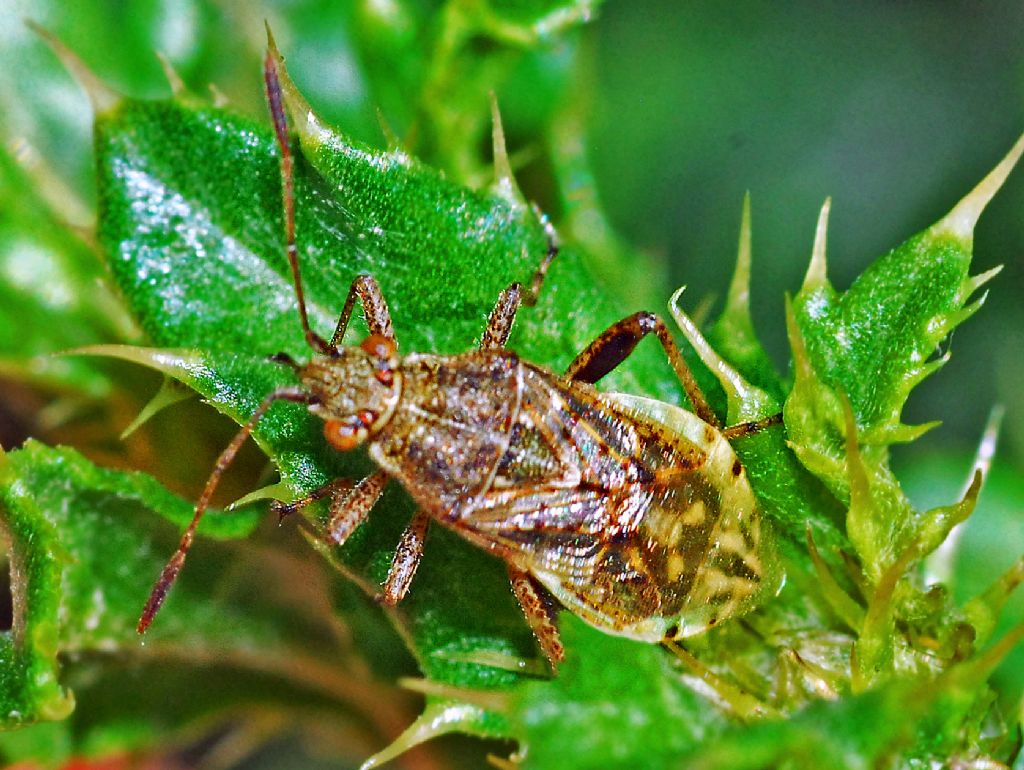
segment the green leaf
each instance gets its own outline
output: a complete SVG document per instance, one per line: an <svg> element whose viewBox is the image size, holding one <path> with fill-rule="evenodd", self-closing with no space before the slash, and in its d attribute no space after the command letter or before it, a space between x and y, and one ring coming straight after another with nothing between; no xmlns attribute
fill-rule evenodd
<svg viewBox="0 0 1024 770"><path fill-rule="evenodd" d="M952 574L947 575L947 565L928 564L930 574L939 572L957 604L963 607L971 624L982 638L999 638L1024 620L1024 593L1018 589L1024 570L1024 529L1021 525L1021 512L1024 508L1024 480L1010 463L997 459L987 476L979 498L977 510L955 533L943 558L951 560ZM927 507L956 495L963 483L964 469L970 467L971 457L946 449L914 459L913 464L904 463L898 469L909 496L918 506ZM997 669L994 678L1004 706L1011 712L1024 693L1024 646L1018 646Z"/></svg>
<svg viewBox="0 0 1024 770"><path fill-rule="evenodd" d="M0 370L6 376L68 391L75 390L94 397L108 393L111 384L94 362L51 355L76 346L104 340L118 333L121 320L111 295L99 285L102 270L100 257L66 227L44 196L35 191L49 171L40 169L36 161L36 180L4 149L0 149L0 195L6 203L0 211ZM55 196L64 193L58 188L50 192Z"/></svg>
<svg viewBox="0 0 1024 770"><path fill-rule="evenodd" d="M277 152L268 130L214 108L191 109L174 102L123 102L97 122L97 151L101 184L100 235L111 260L111 270L133 313L153 343L173 349L140 353L150 364L190 385L238 422L247 419L264 395L291 378L285 368L265 361L276 350L308 358L298 321L283 245ZM459 352L473 345L500 290L513 280L527 280L547 248L544 233L532 210L501 195L469 191L399 153L383 153L351 143L317 124L315 136L304 130L311 164L298 163L298 239L313 326L327 334L355 275L366 272L377 275L390 305L402 350ZM434 534L412 594L403 608L425 671L441 681L490 683L511 682L508 672L449 660L446 655L481 649L522 656L531 655L530 636L514 603L501 563L442 531ZM567 248L556 260L538 307L523 310L513 341L518 350L537 362L564 366L607 323L620 316L604 301L573 251ZM356 477L369 467L364 455L346 458L328 450L319 422L294 405L276 405L254 434L298 495L342 474ZM401 529L411 514L408 498L396 487L342 551L343 563L374 585L382 580ZM610 379L632 391L673 392L670 370L651 350ZM643 389L638 373L660 366Z"/></svg>
<svg viewBox="0 0 1024 770"><path fill-rule="evenodd" d="M588 0L532 0L510 3L450 3L438 8L422 2L402 0L390 4L363 4L357 16L358 40L370 80L384 114L415 142L411 149L457 181L478 187L491 175L480 150L489 129L488 95L499 90L502 104L508 99L515 123L543 124L560 107L558 96L574 87L569 77L575 44L572 32L590 18L599 3ZM522 99L520 85L528 85L530 99Z"/></svg>
<svg viewBox="0 0 1024 770"><path fill-rule="evenodd" d="M561 626L567 648L581 652L569 656L555 681L526 684L517 689L510 708L516 732L527 744L528 767L543 770L571 767L580 770L603 768L642 768L653 770L678 766L679 759L726 728L724 717L699 696L665 651L656 646L619 639L590 628L572 616L564 615Z"/></svg>
<svg viewBox="0 0 1024 770"><path fill-rule="evenodd" d="M339 643L338 626L329 616L330 583L282 553L238 552L201 544L156 625L143 642L134 631L140 608L181 527L191 516L192 504L169 493L146 475L101 469L73 451L31 443L5 456L0 471L0 513L10 540L14 610L14 629L2 635L0 706L5 728L67 717L78 700L69 728L35 726L11 739L0 735L0 757L40 756L33 747L46 742L53 761L75 754L96 754L146 745L193 725L233 714L236 720L269 707L289 713L310 709L341 730L351 717L382 719L385 734L404 723L399 697L380 686L361 684L352 672L365 666L359 653ZM250 509L228 514L213 512L200 527L205 537L236 539L250 534L262 513ZM393 654L394 639L374 647L382 660ZM350 606L348 616L356 620L370 611ZM381 742L379 736L366 741L366 752Z"/></svg>
<svg viewBox="0 0 1024 770"><path fill-rule="evenodd" d="M979 308L985 296L968 305L971 296L995 271L974 278L969 275L973 227L985 206L998 189L1024 149L1023 139L987 178L941 221L875 261L842 295L827 282L825 263L825 223L828 209L823 210L812 262L803 286L786 311L795 364L795 382L786 403L786 423L791 445L803 464L844 501L851 501L846 527L869 576L875 582L913 546L924 554L934 548L949 529L949 512L941 508L921 514L913 510L888 467L888 446L914 439L933 425L911 427L901 423L900 414L912 388L944 363L949 353L933 359L940 341Z"/></svg>
<svg viewBox="0 0 1024 770"><path fill-rule="evenodd" d="M136 579L157 567L161 557L151 551L145 523L138 518L139 508L159 508L180 524L190 519L190 505L166 492L157 482L140 474L127 474L99 469L71 450L53 450L30 441L25 448L6 456L0 469L4 522L10 541L14 619L13 629L3 636L3 686L0 710L5 725L60 718L68 714L74 702L58 681L58 654L69 650L84 651L136 644L133 621L147 588ZM165 632L190 633L211 638L223 637L223 628L213 615L170 618ZM251 512L229 517L213 517L208 533L236 537L250 530L256 521ZM198 610L209 601L197 595Z"/></svg>
<svg viewBox="0 0 1024 770"><path fill-rule="evenodd" d="M944 358L930 360L940 343L957 326L977 310L984 298L969 306L967 301L993 273L971 278L969 274L973 228L984 207L1003 182L1024 150L1023 139L988 177L941 221L878 259L842 295L836 293L825 278L824 229L819 226L819 242L805 282L793 303L796 320L813 366L826 385L848 395L863 443L868 447L883 446L913 438L918 432L900 423L901 410L912 388L940 365Z"/></svg>
<svg viewBox="0 0 1024 770"><path fill-rule="evenodd" d="M956 755L964 748L957 736L970 722L969 710L973 700L972 690L950 682L944 692L937 682L919 683L897 682L857 697L850 697L838 702L820 701L787 721L772 721L733 729L702 746L675 767L691 770L755 770L766 767L797 768L817 766L850 770L862 770L882 766L913 767Z"/></svg>

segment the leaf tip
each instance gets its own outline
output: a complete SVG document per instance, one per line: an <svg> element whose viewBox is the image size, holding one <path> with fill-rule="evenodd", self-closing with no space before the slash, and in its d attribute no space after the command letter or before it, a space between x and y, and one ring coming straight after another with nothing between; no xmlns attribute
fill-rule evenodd
<svg viewBox="0 0 1024 770"><path fill-rule="evenodd" d="M815 239L812 251L812 256L801 291L810 292L823 287L827 285L827 266L826 251L828 222L831 204L831 197L825 199L820 211L816 227Z"/></svg>
<svg viewBox="0 0 1024 770"><path fill-rule="evenodd" d="M713 374L726 392L728 403L728 416L730 423L760 419L767 416L776 410L776 406L763 391L749 384L740 373L719 355L700 331L694 322L679 306L678 300L686 287L682 286L672 296L669 303L669 311L679 327L704 364Z"/></svg>
<svg viewBox="0 0 1024 770"><path fill-rule="evenodd" d="M481 710L475 705L448 701L429 703L419 717L389 745L366 760L359 766L359 770L370 770L388 762L423 742L460 729L465 730L480 717Z"/></svg>
<svg viewBox="0 0 1024 770"><path fill-rule="evenodd" d="M1002 271L1004 265L997 265L996 267L984 272L966 279L963 295L966 298L970 296L979 288L987 283Z"/></svg>
<svg viewBox="0 0 1024 770"><path fill-rule="evenodd" d="M946 232L965 240L970 240L975 226L985 208L1003 184L1024 153L1024 134L1016 142L1008 153L984 179L945 216L933 229Z"/></svg>
<svg viewBox="0 0 1024 770"><path fill-rule="evenodd" d="M743 201L737 257L734 273L727 295L725 314L736 315L749 318L750 310L749 306L752 254L751 200L749 191L747 191Z"/></svg>
<svg viewBox="0 0 1024 770"><path fill-rule="evenodd" d="M167 56L161 51L154 51L155 55L159 62L170 87L174 98L179 98L185 94L187 90L182 79Z"/></svg>
<svg viewBox="0 0 1024 770"><path fill-rule="evenodd" d="M518 203L524 203L523 197L517 186L512 170L507 148L498 102L495 93L491 90L489 97L492 120L492 135L493 157L495 176L495 185L499 193L509 200Z"/></svg>
<svg viewBox="0 0 1024 770"><path fill-rule="evenodd" d="M996 404L990 411L977 448L971 470L961 492L961 500L967 499L975 485L978 484L977 494L988 477L995 456L1005 411L1002 405ZM928 557L925 564L926 573L930 581L952 584L955 576L955 561L958 554L964 531L962 526L957 525L952 528L941 543ZM1020 562L1024 566L1024 556Z"/></svg>
<svg viewBox="0 0 1024 770"><path fill-rule="evenodd" d="M264 25L267 38L267 55L274 59L277 64L279 65L283 64L283 58L281 55L275 40L269 20L265 18L264 21Z"/></svg>
<svg viewBox="0 0 1024 770"><path fill-rule="evenodd" d="M215 108L225 108L230 102L229 98L218 88L216 84L211 82L207 85Z"/></svg>
<svg viewBox="0 0 1024 770"><path fill-rule="evenodd" d="M115 109L121 100L121 95L99 78L84 62L81 58L50 31L32 19L24 19L26 26L43 39L68 71L80 84L90 101L95 115L100 115Z"/></svg>
<svg viewBox="0 0 1024 770"><path fill-rule="evenodd" d="M143 407L135 418L121 433L119 437L122 441L128 438L140 427L161 411L192 396L188 389L182 387L174 380L165 376L158 391L147 404Z"/></svg>
<svg viewBox="0 0 1024 770"><path fill-rule="evenodd" d="M388 151L393 152L403 151L402 144L390 123L387 119L382 109L378 106L376 109L376 119L386 144Z"/></svg>

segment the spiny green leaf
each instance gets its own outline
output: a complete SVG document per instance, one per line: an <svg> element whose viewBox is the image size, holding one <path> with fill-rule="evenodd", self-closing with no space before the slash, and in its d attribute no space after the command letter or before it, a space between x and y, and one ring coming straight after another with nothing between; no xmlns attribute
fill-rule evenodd
<svg viewBox="0 0 1024 770"><path fill-rule="evenodd" d="M100 117L96 129L102 195L100 233L112 261L111 269L135 315L153 342L179 349L150 353L151 364L188 384L239 422L247 418L263 396L291 377L283 367L265 362L266 355L280 350L306 357L283 251L279 175L276 149L267 130L218 110L191 110L173 102L147 103L124 101L114 112ZM463 351L479 337L493 300L509 281L528 278L547 246L534 212L500 196L478 193L455 185L406 156L376 152L320 128L310 152L314 167L298 163L298 238L313 325L327 334L356 273L375 273L388 299L402 350ZM530 655L529 639L499 562L441 532L433 536L414 590L401 610L413 633L424 670L437 679L484 684L511 681L507 672L447 660L445 654L487 647L506 654ZM538 307L524 310L514 340L519 350L539 362L564 366L616 313L602 299L572 250L566 250L556 261ZM364 456L345 457L329 451L317 420L293 405L278 405L256 431L257 440L276 458L284 479L299 493L344 473L355 477L369 468ZM399 534L411 511L407 497L395 489L342 551L346 566L378 584L383 578ZM668 368L656 359L648 390L673 391ZM634 392L646 361L640 356L616 378ZM437 549L449 553L443 570L435 567Z"/></svg>
<svg viewBox="0 0 1024 770"><path fill-rule="evenodd" d="M9 686L1 690L0 714L7 725L65 716L74 702L58 683L57 653L136 644L133 619L146 588L137 578L158 563L145 533L145 523L129 517L140 508L158 508L179 522L187 521L190 506L142 474L126 474L98 469L71 450L55 450L30 442L25 448L4 457L0 472L4 522L11 541L12 587L15 611L13 631L4 635L4 675ZM230 517L212 517L209 533L236 536L250 530L255 522L252 512ZM168 629L190 627L197 634L203 623L194 617L183 627L181 618L168 622ZM200 609L205 600L196 596Z"/></svg>
<svg viewBox="0 0 1024 770"><path fill-rule="evenodd" d="M825 273L825 209L804 287L787 307L787 324L794 354L795 380L786 404L786 423L792 447L803 464L851 507L847 517L848 532L870 578L875 581L911 547L932 550L949 529L938 522L946 515L939 509L923 514L913 510L888 466L888 446L914 439L931 425L912 427L901 424L900 415L910 390L945 361L945 356L929 361L941 340L980 306L982 299L968 306L971 296L992 274L969 277L973 224L1024 150L1023 139L988 177L945 218L873 263L842 295L829 286ZM847 402L850 418L844 417Z"/></svg>
<svg viewBox="0 0 1024 770"><path fill-rule="evenodd" d="M820 252L820 267L812 270L794 301L794 311L810 361L826 385L846 393L851 403L863 444L882 447L910 438L907 427L900 424L900 414L909 391L936 367L929 361L940 342L978 307L966 303L988 275L974 279L969 276L973 227L979 214L1011 170L1024 148L1023 139L992 174L939 223L915 236L876 261L840 296L824 277L824 245L822 232L815 253Z"/></svg>

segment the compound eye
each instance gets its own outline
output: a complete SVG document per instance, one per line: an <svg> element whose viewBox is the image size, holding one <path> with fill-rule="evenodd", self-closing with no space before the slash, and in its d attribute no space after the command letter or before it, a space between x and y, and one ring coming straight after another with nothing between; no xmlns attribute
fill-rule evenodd
<svg viewBox="0 0 1024 770"><path fill-rule="evenodd" d="M395 342L391 339L379 334L371 334L361 343L360 347L368 354L380 360L389 360L396 354Z"/></svg>
<svg viewBox="0 0 1024 770"><path fill-rule="evenodd" d="M368 354L375 359L374 372L375 379L386 387L392 387L394 380L394 376L391 367L393 365L396 348L394 341L379 334L371 334L362 342L360 347Z"/></svg>
<svg viewBox="0 0 1024 770"><path fill-rule="evenodd" d="M324 435L328 442L336 449L344 452L355 448L365 441L368 435L367 429L361 421L351 421L329 420L324 423Z"/></svg>

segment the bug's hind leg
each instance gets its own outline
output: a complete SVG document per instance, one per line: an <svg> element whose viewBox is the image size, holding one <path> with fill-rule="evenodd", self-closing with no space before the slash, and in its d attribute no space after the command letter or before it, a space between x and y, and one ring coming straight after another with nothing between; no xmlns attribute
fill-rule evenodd
<svg viewBox="0 0 1024 770"><path fill-rule="evenodd" d="M565 653L555 621L554 606L547 598L544 590L529 573L509 565L509 575L513 590L533 633L550 664L553 672L557 672L558 664L564 660Z"/></svg>
<svg viewBox="0 0 1024 770"><path fill-rule="evenodd" d="M726 439L730 441L734 439L741 438L757 433L771 426L783 423L783 414L780 412L760 420L744 422L724 428L722 432Z"/></svg>
<svg viewBox="0 0 1024 770"><path fill-rule="evenodd" d="M629 356L644 337L653 333L661 344L671 365L682 385L698 417L716 428L720 424L708 403L665 323L658 315L650 312L638 312L610 326L576 357L567 370L565 375L568 379L591 383L595 383L617 367Z"/></svg>
<svg viewBox="0 0 1024 770"><path fill-rule="evenodd" d="M430 517L422 511L417 511L410 523L402 535L398 545L381 592L376 599L387 606L395 606L405 597L421 560L430 521Z"/></svg>

